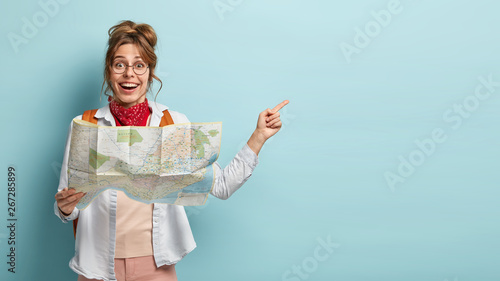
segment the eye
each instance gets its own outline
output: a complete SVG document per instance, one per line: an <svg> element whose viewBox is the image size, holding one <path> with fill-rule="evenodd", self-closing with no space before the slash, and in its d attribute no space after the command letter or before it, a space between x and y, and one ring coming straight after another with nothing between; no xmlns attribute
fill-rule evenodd
<svg viewBox="0 0 500 281"><path fill-rule="evenodd" d="M138 69L142 69L146 68L146 65L142 62L138 62L135 64L135 68Z"/></svg>
<svg viewBox="0 0 500 281"><path fill-rule="evenodd" d="M124 68L124 64L121 62L115 62L114 65L114 67L119 69Z"/></svg>

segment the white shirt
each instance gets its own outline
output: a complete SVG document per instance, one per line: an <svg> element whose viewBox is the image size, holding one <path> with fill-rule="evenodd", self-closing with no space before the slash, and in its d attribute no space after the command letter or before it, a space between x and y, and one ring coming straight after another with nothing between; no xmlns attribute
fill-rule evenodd
<svg viewBox="0 0 500 281"><path fill-rule="evenodd" d="M55 214L65 223L79 218L75 246L75 255L70 261L69 266L73 271L90 279L99 279L115 281L114 264L117 199L117 191L109 189L103 192L86 208L82 210L75 208L69 216L65 217L59 210L56 201L54 207ZM153 225L152 234L154 258L157 266L175 264L196 247L189 223L183 206L155 203L153 210ZM218 163L214 163L215 182L211 194L221 199L227 199L238 189L242 186L251 175L258 162L258 157L246 144L238 153L228 166L222 169ZM59 191L68 186L67 167L70 146L72 122L68 134L58 189ZM159 126L163 113L169 107L148 101L151 111L150 126ZM98 120L97 126L115 126L115 121L108 106L99 109L95 115ZM184 114L168 110L175 124L190 122ZM81 120L82 115L76 117Z"/></svg>

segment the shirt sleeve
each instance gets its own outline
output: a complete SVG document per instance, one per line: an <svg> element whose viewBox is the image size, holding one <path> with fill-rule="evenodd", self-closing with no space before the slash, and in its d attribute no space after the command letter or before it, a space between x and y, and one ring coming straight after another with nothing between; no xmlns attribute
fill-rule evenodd
<svg viewBox="0 0 500 281"><path fill-rule="evenodd" d="M245 145L232 160L229 165L222 169L220 165L216 162L213 165L215 177L215 182L211 194L220 199L226 200L228 198L246 182L253 172L258 163L258 156L251 150L247 144Z"/></svg>
<svg viewBox="0 0 500 281"><path fill-rule="evenodd" d="M58 187L58 192L68 186L68 172L67 174L68 166L68 162L69 154L71 139L72 126L73 122L71 122L68 131L67 139L65 149L63 160L61 167L60 179ZM59 217L64 223L71 221L77 218L79 214L79 209L75 208L72 213L68 216L64 216L59 209L57 205L57 200L54 203L54 209L55 215ZM76 117L81 119L81 116Z"/></svg>

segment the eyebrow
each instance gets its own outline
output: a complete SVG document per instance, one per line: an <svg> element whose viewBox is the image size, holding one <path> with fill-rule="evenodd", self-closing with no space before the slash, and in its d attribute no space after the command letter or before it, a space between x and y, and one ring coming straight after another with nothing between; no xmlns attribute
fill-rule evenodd
<svg viewBox="0 0 500 281"><path fill-rule="evenodd" d="M123 56L115 56L114 59L121 58L126 58ZM136 56L133 58L138 58L142 59L141 56Z"/></svg>

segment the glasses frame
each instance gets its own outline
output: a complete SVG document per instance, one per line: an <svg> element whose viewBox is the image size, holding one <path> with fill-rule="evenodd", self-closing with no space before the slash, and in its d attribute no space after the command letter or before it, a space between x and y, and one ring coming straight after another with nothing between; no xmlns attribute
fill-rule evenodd
<svg viewBox="0 0 500 281"><path fill-rule="evenodd" d="M149 67L150 66L143 62L136 62L135 64L139 63L143 63L143 64L147 65L147 66L144 71L144 72L140 74L136 72L135 65L128 65L122 62L124 65L125 66L123 71L121 72L117 72L114 67L115 63L114 62L111 66L112 71L117 74L122 74L126 72L128 67L132 67L135 74L141 76L139 75L144 75Z"/></svg>

